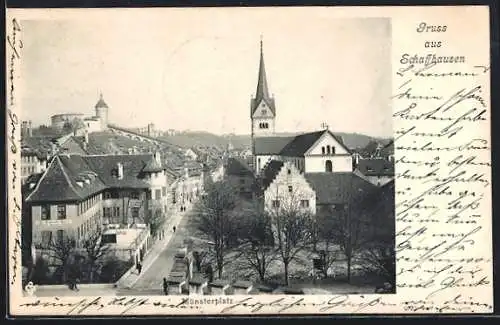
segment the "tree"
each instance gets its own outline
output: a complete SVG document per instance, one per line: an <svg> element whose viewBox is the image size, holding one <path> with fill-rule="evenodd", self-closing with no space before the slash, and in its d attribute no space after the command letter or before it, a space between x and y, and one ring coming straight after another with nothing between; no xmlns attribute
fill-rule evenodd
<svg viewBox="0 0 500 325"><path fill-rule="evenodd" d="M382 188L366 189L354 188L351 177L346 202L337 214L333 217L332 234L335 242L346 257L347 271L347 281L350 283L352 263L355 255L372 248L381 243L389 236L389 238L394 235L394 224L389 225L394 222L394 218L389 218L390 213L394 214L394 187L389 185Z"/></svg>
<svg viewBox="0 0 500 325"><path fill-rule="evenodd" d="M334 209L330 206L329 206L324 209L320 209L317 212L316 219L314 223L316 232L317 243L320 247L321 259L321 268L320 270L324 278L328 277L328 271L329 269L337 259L336 257L335 240L335 236L337 235L336 222L336 214Z"/></svg>
<svg viewBox="0 0 500 325"><path fill-rule="evenodd" d="M207 187L205 195L196 203L193 209L193 221L196 226L197 230L207 236L213 243L215 257L215 261L219 278L221 278L224 264L224 258L233 244L231 240L234 236L236 230L236 226L233 210L235 208L237 198L235 194L236 192L226 181L219 181L211 184Z"/></svg>
<svg viewBox="0 0 500 325"><path fill-rule="evenodd" d="M102 262L103 257L107 254L109 250L109 246L103 242L102 237L102 232L100 228L98 228L91 232L85 238L83 242L83 247L87 254L87 262L88 266L89 282L92 283L94 282L94 276Z"/></svg>
<svg viewBox="0 0 500 325"><path fill-rule="evenodd" d="M85 125L81 119L77 118L76 118L71 121L66 121L64 124L62 129L65 134L69 133L73 133L75 135L77 131L83 128L85 128Z"/></svg>
<svg viewBox="0 0 500 325"><path fill-rule="evenodd" d="M160 230L164 225L166 220L165 214L161 209L157 209L150 213L145 214L144 222L148 225L149 225L151 234L154 238L156 238Z"/></svg>
<svg viewBox="0 0 500 325"><path fill-rule="evenodd" d="M300 201L301 197L294 192L286 196L277 196L279 206L276 206L270 209L270 212L275 240L279 257L284 266L285 284L289 285L289 264L298 257L298 253L306 249L311 243L313 218L310 210L300 206Z"/></svg>
<svg viewBox="0 0 500 325"><path fill-rule="evenodd" d="M394 210L395 206L394 197L395 197L394 186L394 180L381 188L379 192L375 193L367 198L364 205L366 208L364 212L368 219L372 221L365 236L369 238L363 250L360 257L362 262L361 266L364 271L373 272L381 276L394 287L395 283L395 214Z"/></svg>
<svg viewBox="0 0 500 325"><path fill-rule="evenodd" d="M62 281L66 283L69 270L69 266L71 265L73 259L71 258L73 254L74 250L76 246L76 242L74 238L69 236L61 236L56 239L51 241L48 246L49 256L59 262L62 272Z"/></svg>
<svg viewBox="0 0 500 325"><path fill-rule="evenodd" d="M238 227L238 237L241 243L238 249L241 252L244 259L244 265L254 271L258 276L260 281L264 281L271 263L277 259L277 254L274 244L271 220L270 215L264 211L263 206L256 204L243 204L241 207L241 216Z"/></svg>
<svg viewBox="0 0 500 325"><path fill-rule="evenodd" d="M50 280L50 278L49 273L50 273L48 264L43 258L39 257L38 257L35 262L33 271L31 275L31 281L35 284L41 285L45 284L49 284Z"/></svg>

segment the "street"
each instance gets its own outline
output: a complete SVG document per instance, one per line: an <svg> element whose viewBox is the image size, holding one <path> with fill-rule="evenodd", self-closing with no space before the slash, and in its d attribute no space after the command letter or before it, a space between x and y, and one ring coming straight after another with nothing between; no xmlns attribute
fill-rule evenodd
<svg viewBox="0 0 500 325"><path fill-rule="evenodd" d="M132 285L131 290L135 291L150 290L158 290L161 294L162 290L162 282L164 277L168 277L174 263L174 257L180 248L182 248L183 240L189 236L185 227L189 218L189 210L179 215L177 222L172 222L170 229L165 230L171 233L167 233L164 240L170 240L166 246L147 269L144 269L142 273L134 284ZM176 231L174 234L171 226L176 225Z"/></svg>

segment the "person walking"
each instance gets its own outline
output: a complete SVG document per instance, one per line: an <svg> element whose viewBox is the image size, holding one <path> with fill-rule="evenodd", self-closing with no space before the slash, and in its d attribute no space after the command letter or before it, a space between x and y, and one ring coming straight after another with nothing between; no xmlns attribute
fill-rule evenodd
<svg viewBox="0 0 500 325"><path fill-rule="evenodd" d="M142 265L141 262L138 262L136 266L136 267L138 274L140 274L142 269Z"/></svg>
<svg viewBox="0 0 500 325"><path fill-rule="evenodd" d="M79 278L75 278L74 283L74 289L75 291L79 291L79 288L77 286L80 281L80 280Z"/></svg>
<svg viewBox="0 0 500 325"><path fill-rule="evenodd" d="M168 295L168 284L166 278L163 278L163 290L165 295Z"/></svg>

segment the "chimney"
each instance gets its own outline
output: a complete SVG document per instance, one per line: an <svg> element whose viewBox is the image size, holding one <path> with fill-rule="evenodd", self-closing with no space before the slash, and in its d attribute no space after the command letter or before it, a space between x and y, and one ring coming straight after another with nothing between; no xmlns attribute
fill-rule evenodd
<svg viewBox="0 0 500 325"><path fill-rule="evenodd" d="M123 177L123 164L121 163L117 163L117 175L118 179L122 179Z"/></svg>

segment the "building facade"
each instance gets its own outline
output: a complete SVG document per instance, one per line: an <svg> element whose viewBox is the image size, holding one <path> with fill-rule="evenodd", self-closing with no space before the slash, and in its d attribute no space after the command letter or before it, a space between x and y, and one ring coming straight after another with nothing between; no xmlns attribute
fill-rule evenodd
<svg viewBox="0 0 500 325"><path fill-rule="evenodd" d="M24 204L28 205L27 214L22 217L30 221L32 232L27 244L34 248L38 255L44 255L50 245L65 238L74 239L76 247L81 247L83 240L91 233L103 230L106 235L110 235L109 231L122 231L138 238L129 238L130 244L122 255L128 258L135 258L136 262L142 260L151 243L149 229L146 235L141 229L151 221L151 216L155 213L161 213L167 220L168 188L166 171L159 154L146 154L142 155L56 155L45 172L27 196Z"/></svg>
<svg viewBox="0 0 500 325"><path fill-rule="evenodd" d="M28 178L28 177L32 175L37 174L44 172L47 168L48 160L48 156L38 152L29 150L21 150L21 180L23 185Z"/></svg>

